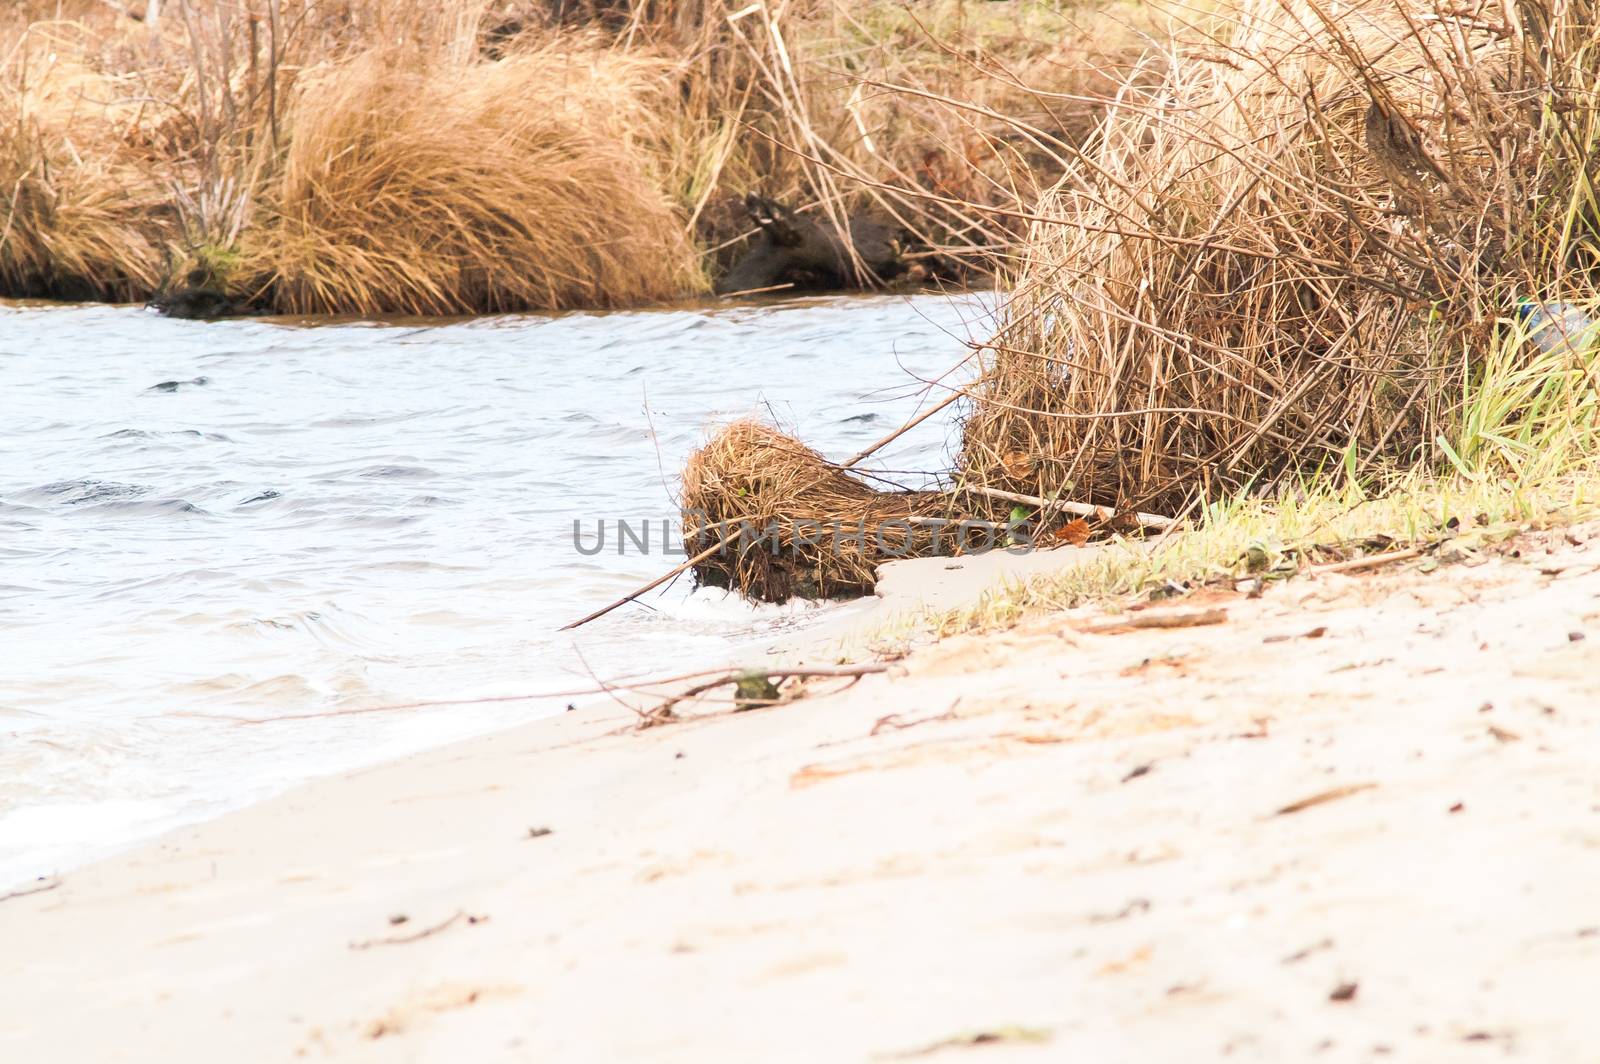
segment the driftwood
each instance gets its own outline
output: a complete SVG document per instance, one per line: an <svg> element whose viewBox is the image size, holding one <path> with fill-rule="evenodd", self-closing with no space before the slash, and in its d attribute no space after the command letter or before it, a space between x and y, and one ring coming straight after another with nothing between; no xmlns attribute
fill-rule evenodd
<svg viewBox="0 0 1600 1064"><path fill-rule="evenodd" d="M1108 521L1121 517L1130 518L1138 523L1141 527L1164 531L1173 527L1178 523L1175 519L1154 514L1138 512L1120 512L1108 507L1062 500L1055 500L979 486L969 486L959 489L957 493L969 493L1035 507L1044 510L1052 510Z"/></svg>
<svg viewBox="0 0 1600 1064"><path fill-rule="evenodd" d="M641 712L640 729L655 726L677 719L673 709L677 704L724 686L735 685L742 695L736 702L736 708L742 709L776 702L775 698L743 694L747 687L760 686L775 692L774 680L796 678L846 678L857 679L863 676L884 673L890 666L886 661L850 665L832 666L769 668L733 668L709 680L696 684L669 698L649 711Z"/></svg>

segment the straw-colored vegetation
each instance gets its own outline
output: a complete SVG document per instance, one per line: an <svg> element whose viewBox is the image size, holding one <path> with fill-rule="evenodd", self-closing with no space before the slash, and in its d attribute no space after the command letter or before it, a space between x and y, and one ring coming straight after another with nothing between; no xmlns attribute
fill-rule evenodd
<svg viewBox="0 0 1600 1064"><path fill-rule="evenodd" d="M140 162L137 150L127 142L127 108L118 103L123 88L82 61L70 58L75 38L68 28L43 27L14 43L0 68L5 81L0 88L0 292L29 297L135 299L150 291L162 278L162 250L173 234L163 184Z"/></svg>
<svg viewBox="0 0 1600 1064"><path fill-rule="evenodd" d="M1110 504L1173 508L1244 489L1269 490L1311 469L1347 466L1368 473L1437 461L1437 442L1470 414L1461 401L1523 300L1592 300L1597 214L1593 191L1600 69L1594 7L1533 1L1466 8L1423 0L1364 0L1329 9L1314 0L1249 0L1204 46L1175 46L1158 84L1130 88L1078 166L1043 203L965 435L962 475L1028 491L1063 489Z"/></svg>
<svg viewBox="0 0 1600 1064"><path fill-rule="evenodd" d="M263 224L247 237L243 270L258 270L277 307L289 312L377 314L397 309L426 314L623 305L670 299L698 287L696 255L673 205L661 189L636 132L652 122L641 85L659 76L657 65L602 50L565 51L547 47L519 52L490 64L441 57L420 65L413 54L374 51L303 79L303 89L286 118L291 142L281 171L262 193L267 209Z"/></svg>
<svg viewBox="0 0 1600 1064"><path fill-rule="evenodd" d="M776 430L752 420L740 420L726 426L688 460L683 476L684 540L686 552L693 555L721 547L696 568L701 584L733 588L764 601L783 602L796 595L811 598L869 593L874 585L876 565L886 559L938 553L940 541L958 546L969 529L963 529L948 496L938 492L880 491L828 461L823 456Z"/></svg>
<svg viewBox="0 0 1600 1064"><path fill-rule="evenodd" d="M1424 0L1364 0L1332 10L1313 0L1250 0L1218 9L1155 52L1120 88L1097 133L1069 152L1063 179L1038 205L1015 204L1033 223L1013 292L970 394L952 486L958 495L986 489L1193 517L1195 529L1165 541L1158 553L1117 552L1062 581L998 597L984 609L1003 611L1148 590L1153 584L1297 558L1310 562L1397 541L1431 552L1452 531L1447 518L1498 528L1560 519L1594 492L1597 333L1582 316L1596 313L1600 231L1595 142L1600 130L1600 14L1591 2L1556 5L1540 0L1467 8ZM1003 521L1004 505L977 515Z"/></svg>
<svg viewBox="0 0 1600 1064"><path fill-rule="evenodd" d="M1110 0L1020 0L1016 3L799 0L782 5L642 0L437 0L21 0L0 15L0 294L143 300L165 287L200 284L267 311L441 313L635 304L701 292L751 230L738 202L752 190L838 221L866 206L906 230L918 253L951 273L991 271L1019 233L1015 218L975 209L1031 199L1062 172L1061 145L1081 139L1140 50L1144 8ZM1081 13L1103 3L1108 13L1089 29Z"/></svg>

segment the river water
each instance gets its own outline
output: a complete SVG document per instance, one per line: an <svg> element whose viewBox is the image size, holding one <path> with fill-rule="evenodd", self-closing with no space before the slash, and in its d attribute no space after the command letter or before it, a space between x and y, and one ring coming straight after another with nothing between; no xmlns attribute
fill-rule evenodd
<svg viewBox="0 0 1600 1064"><path fill-rule="evenodd" d="M592 676L669 672L826 615L827 607L756 608L680 579L670 590L568 634L556 629L678 563L661 542L683 460L717 420L757 413L839 458L884 435L918 408L917 379L947 371L988 328L992 299L926 296L799 300L769 305L422 322L173 322L130 307L0 305L0 886L63 868L276 792L298 782L561 711L567 698L255 721L399 704L589 687ZM882 453L880 469L946 469L952 422L937 415ZM651 554L617 553L616 520L651 526ZM574 547L595 548L599 520L608 522L606 550L591 556Z"/></svg>

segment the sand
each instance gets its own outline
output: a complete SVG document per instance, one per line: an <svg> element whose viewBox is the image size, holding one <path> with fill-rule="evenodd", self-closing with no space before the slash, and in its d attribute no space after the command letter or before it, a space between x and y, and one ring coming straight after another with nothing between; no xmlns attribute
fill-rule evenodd
<svg viewBox="0 0 1600 1064"><path fill-rule="evenodd" d="M800 702L635 731L633 711L614 702L304 788L0 900L0 1061L638 1061L739 1061L1592 1060L1600 1029L1592 1000L1600 971L1600 677L1600 553L1587 530L1525 536L1511 553L1422 573L1415 564L1296 580L1255 597L1211 592L1114 618L1096 609L1051 615L1004 634L957 637L917 650L883 675L815 683ZM824 641L785 654L833 661L839 648ZM858 635L883 617L868 610L851 615ZM1213 623L1141 628L1152 617Z"/></svg>

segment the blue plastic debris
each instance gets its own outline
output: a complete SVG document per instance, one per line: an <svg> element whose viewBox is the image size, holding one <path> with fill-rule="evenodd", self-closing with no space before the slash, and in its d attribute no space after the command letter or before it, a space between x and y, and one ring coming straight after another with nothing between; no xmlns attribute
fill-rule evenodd
<svg viewBox="0 0 1600 1064"><path fill-rule="evenodd" d="M1600 323L1579 307L1565 302L1536 303L1530 300L1523 300L1517 306L1517 316L1526 327L1530 338L1541 351L1549 353L1564 347L1576 352L1592 349L1600 342Z"/></svg>

